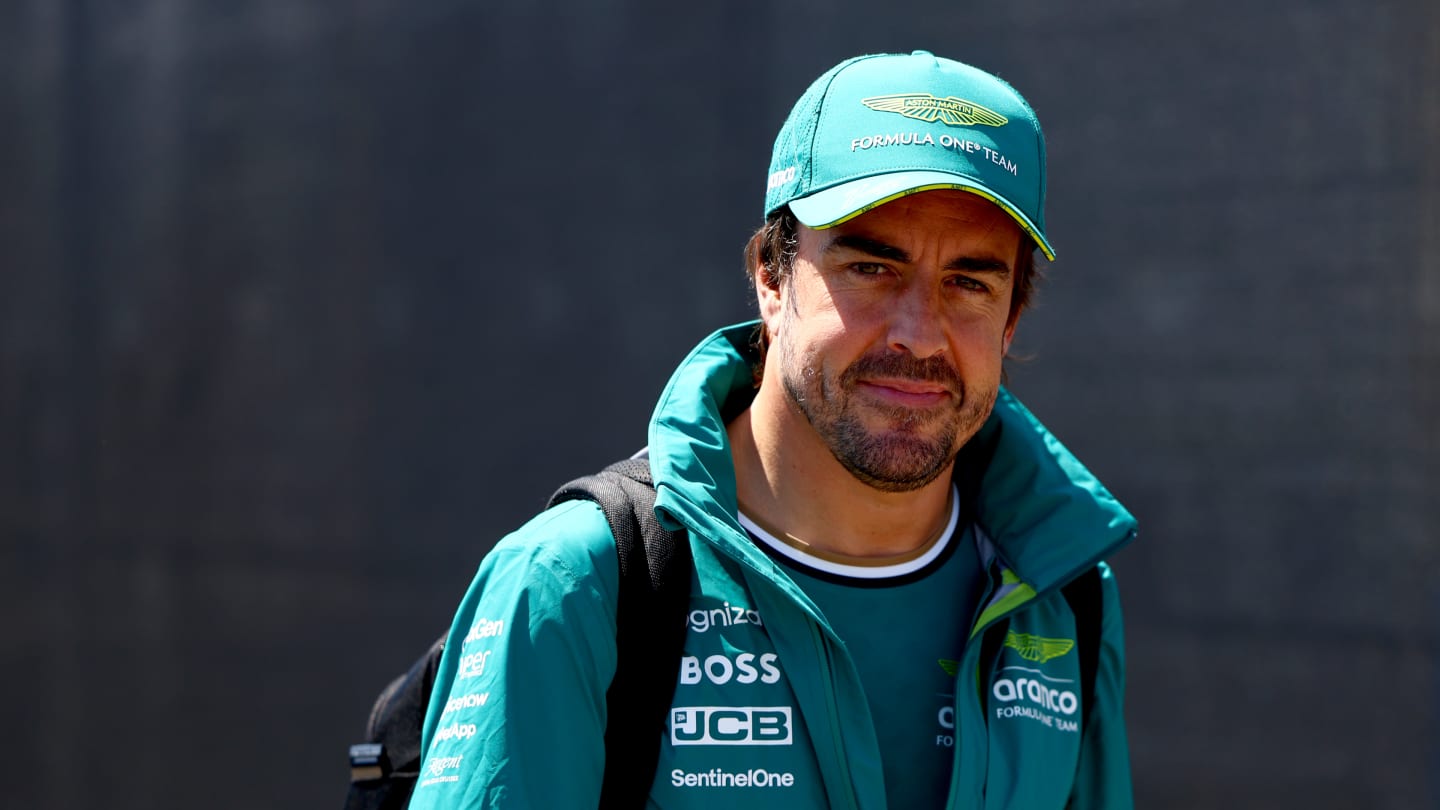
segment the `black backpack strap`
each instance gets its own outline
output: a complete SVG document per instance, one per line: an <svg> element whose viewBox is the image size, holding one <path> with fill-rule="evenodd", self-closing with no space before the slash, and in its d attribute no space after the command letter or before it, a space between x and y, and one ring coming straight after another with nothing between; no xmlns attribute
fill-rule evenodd
<svg viewBox="0 0 1440 810"><path fill-rule="evenodd" d="M617 673L607 693L606 761L600 808L643 808L654 780L665 721L677 681L686 628L683 618L688 606L692 562L686 533L664 531L654 516L655 495L646 459L620 461L599 473L567 484L551 498L550 505L577 499L593 500L600 506L615 538L620 572L620 589L617 610ZM391 682L376 700L366 730L367 743L350 747L352 779L345 805L346 810L403 810L415 786L421 761L421 730L446 639L442 635L405 673Z"/></svg>
<svg viewBox="0 0 1440 810"><path fill-rule="evenodd" d="M1102 585L1099 567L1095 565L1063 587L1062 592L1075 618L1077 654L1079 658L1082 706L1086 707L1086 720L1090 714L1088 707L1092 706L1095 693L1095 683L1101 639L1102 601Z"/></svg>
<svg viewBox="0 0 1440 810"><path fill-rule="evenodd" d="M617 670L607 693L606 755L600 808L637 808L645 806L655 775L666 718L674 696L687 627L682 618L688 608L692 563L688 539L684 531L672 532L661 527L654 513L655 494L647 458L619 461L597 474L569 482L550 499L550 506L577 498L595 501L605 514L616 543L620 574L617 613Z"/></svg>

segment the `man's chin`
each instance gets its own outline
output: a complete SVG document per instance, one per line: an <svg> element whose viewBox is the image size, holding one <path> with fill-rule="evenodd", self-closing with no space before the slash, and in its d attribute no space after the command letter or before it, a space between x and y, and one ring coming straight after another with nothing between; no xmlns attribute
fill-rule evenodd
<svg viewBox="0 0 1440 810"><path fill-rule="evenodd" d="M891 431L881 435L872 434L861 448L850 448L851 452L837 451L834 456L855 478L874 488L888 492L905 492L919 489L931 483L949 468L956 455L953 443L944 441L942 437L922 437L911 432Z"/></svg>
<svg viewBox="0 0 1440 810"><path fill-rule="evenodd" d="M904 470L885 470L863 469L846 464L847 470L860 482L879 491L889 493L904 493L919 490L932 483L946 471L949 465L943 465L928 468L924 471Z"/></svg>
<svg viewBox="0 0 1440 810"><path fill-rule="evenodd" d="M947 422L954 420L954 411L949 408L871 408L866 408L863 421L870 434L880 440L888 436L916 438L933 441L947 431Z"/></svg>

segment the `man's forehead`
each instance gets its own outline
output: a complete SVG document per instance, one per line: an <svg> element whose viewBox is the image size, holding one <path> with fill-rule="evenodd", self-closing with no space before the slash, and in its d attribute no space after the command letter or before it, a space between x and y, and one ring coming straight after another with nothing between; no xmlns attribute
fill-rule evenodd
<svg viewBox="0 0 1440 810"><path fill-rule="evenodd" d="M1011 216L997 205L977 195L958 190L946 189L920 192L898 197L845 222L823 229L813 229L822 246L853 244L853 238L892 240L898 238L922 238L939 234L956 237L998 238L1020 240L1022 232Z"/></svg>
<svg viewBox="0 0 1440 810"><path fill-rule="evenodd" d="M919 191L897 196L859 215L856 219L876 218L871 215L909 216L918 212L931 213L961 220L981 222L998 221L1013 221L1010 215L996 203L978 194L964 190L945 188Z"/></svg>

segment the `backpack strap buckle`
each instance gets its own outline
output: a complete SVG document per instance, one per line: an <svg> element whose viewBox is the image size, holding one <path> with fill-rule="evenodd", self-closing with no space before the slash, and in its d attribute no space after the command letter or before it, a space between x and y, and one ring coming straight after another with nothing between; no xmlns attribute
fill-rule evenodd
<svg viewBox="0 0 1440 810"><path fill-rule="evenodd" d="M389 763L385 753L383 743L365 743L349 746L349 756L352 783L386 778L389 771Z"/></svg>

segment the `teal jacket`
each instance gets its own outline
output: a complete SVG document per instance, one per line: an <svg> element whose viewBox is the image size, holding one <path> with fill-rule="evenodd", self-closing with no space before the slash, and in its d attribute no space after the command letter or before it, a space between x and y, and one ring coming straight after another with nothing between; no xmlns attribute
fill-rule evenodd
<svg viewBox="0 0 1440 810"><path fill-rule="evenodd" d="M880 752L862 686L845 644L788 575L752 543L738 522L734 476L725 425L754 395L746 344L754 325L742 324L711 335L688 356L662 393L649 429L649 450L661 521L688 530L695 564L685 653L650 802L653 807L884 808L886 800ZM1075 639L1075 620L1059 588L1134 538L1134 521L1097 480L1005 390L979 438L996 448L979 486L975 532L990 583L957 667L953 713L942 710L942 724L954 738L949 808L1129 808L1132 803L1122 701L1124 672L1121 613L1114 581L1102 563L1102 642L1091 705L1077 695L1078 655L1059 652ZM423 729L424 760L411 808L575 808L596 806L602 778L605 693L616 666L615 623L618 567L607 523L593 502L569 502L547 510L501 541L485 558L455 617ZM992 626L1003 632L1004 645L981 645Z"/></svg>

